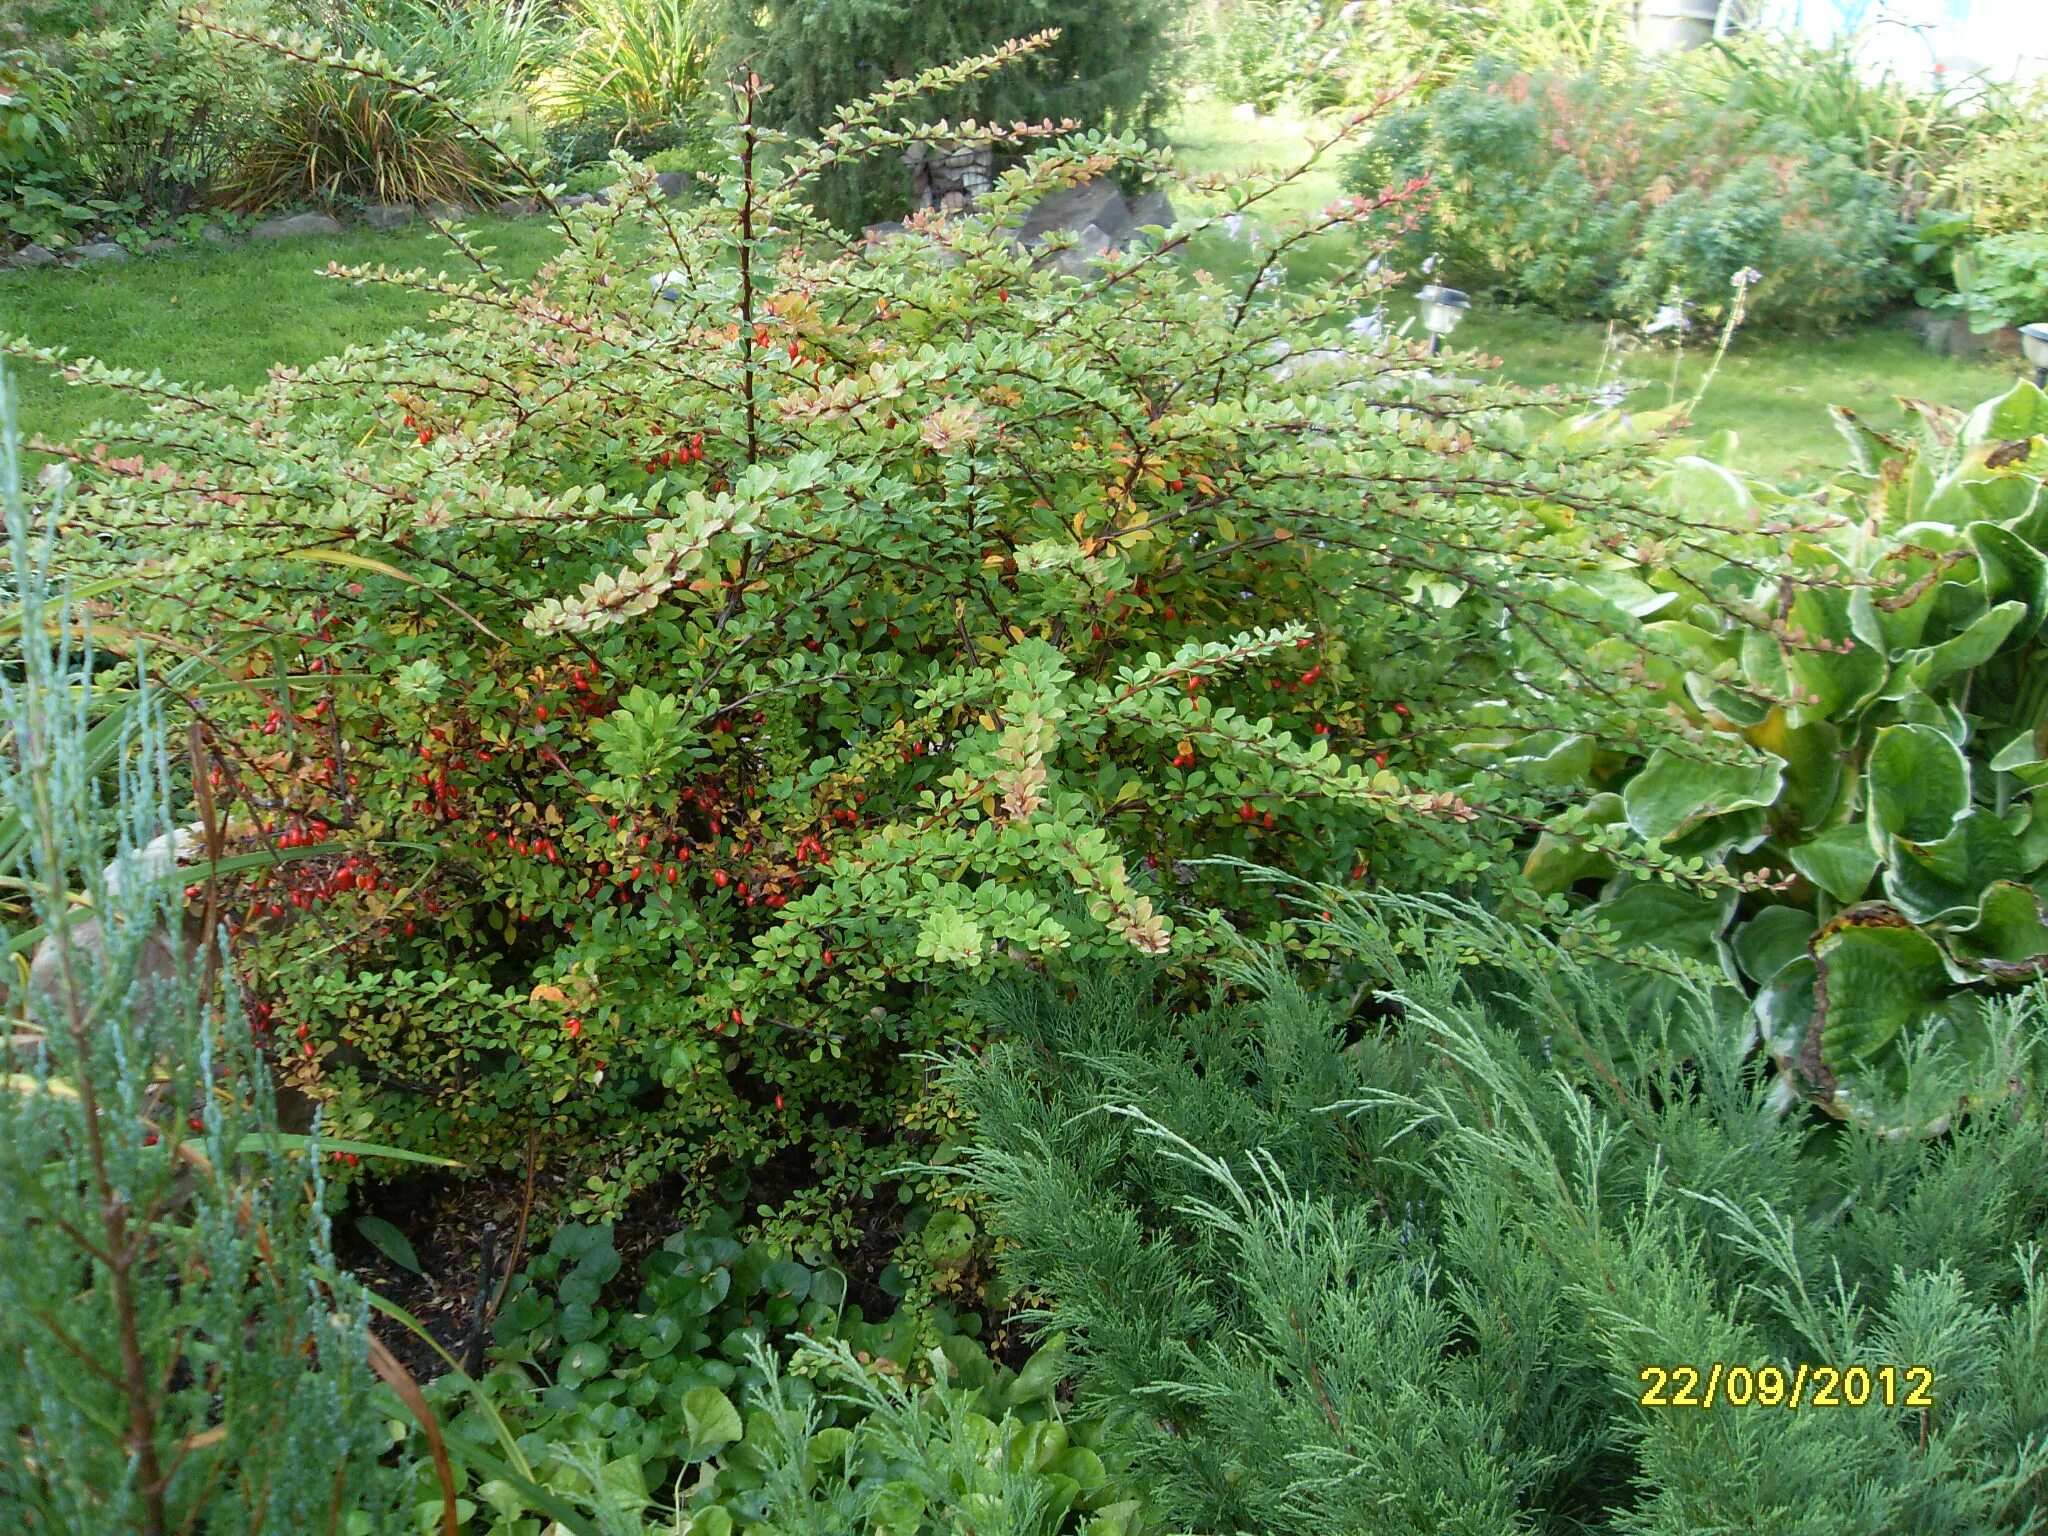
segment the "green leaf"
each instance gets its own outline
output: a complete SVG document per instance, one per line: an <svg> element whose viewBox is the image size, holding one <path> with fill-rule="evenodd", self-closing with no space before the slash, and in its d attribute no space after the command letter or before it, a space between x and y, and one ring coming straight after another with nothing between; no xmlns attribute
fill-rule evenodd
<svg viewBox="0 0 2048 1536"><path fill-rule="evenodd" d="M693 1459L704 1460L742 1436L743 1426L740 1414L728 1397L716 1388L707 1386L693 1389L683 1396L681 1409Z"/></svg>
<svg viewBox="0 0 2048 1536"><path fill-rule="evenodd" d="M1789 860L1795 870L1837 902L1850 903L1862 898L1876 872L1879 860L1866 828L1858 823L1834 828L1789 849Z"/></svg>
<svg viewBox="0 0 2048 1536"><path fill-rule="evenodd" d="M1900 698L1915 690L1930 690L1951 677L1976 669L1997 653L2029 617L2027 604L2014 600L1997 604L1970 622L1961 632L1935 645L1903 652L1885 691L1888 697Z"/></svg>
<svg viewBox="0 0 2048 1536"><path fill-rule="evenodd" d="M1731 942L1739 964L1753 982L1765 982L1788 964L1805 955L1816 926L1815 915L1808 909L1790 906L1774 906L1766 908L1734 931Z"/></svg>
<svg viewBox="0 0 2048 1536"><path fill-rule="evenodd" d="M404 1233L388 1221L374 1216L364 1215L356 1218L355 1225L359 1233L390 1260L414 1274L423 1274L422 1269L414 1247Z"/></svg>
<svg viewBox="0 0 2048 1536"><path fill-rule="evenodd" d="M1959 912L1975 912L1984 889L1992 882L2018 880L2029 872L2017 837L1992 812L1980 808L1969 811L1944 838L1920 845L1897 837L1892 844L1893 856L1883 875L1887 896L1917 922L1932 922Z"/></svg>
<svg viewBox="0 0 2048 1536"><path fill-rule="evenodd" d="M2001 981L2019 981L2048 973L2048 904L2033 888L2017 882L1998 881L1985 890L1975 923L1950 934L1951 949L1969 967Z"/></svg>
<svg viewBox="0 0 2048 1536"><path fill-rule="evenodd" d="M1874 904L1833 920L1818 933L1810 949L1815 967L1815 1025L1819 1030L1819 1059L1829 1072L1838 1076L1869 1063L1907 1028L1942 1001L1953 988L1939 947L1931 936L1891 909Z"/></svg>
<svg viewBox="0 0 2048 1536"><path fill-rule="evenodd" d="M1881 728L1870 753L1867 771L1868 797L1873 825L1882 833L1893 834L1914 842L1933 842L1944 836L1969 804L1968 766L1960 749L1943 734L1924 725L1899 725Z"/></svg>
<svg viewBox="0 0 2048 1536"><path fill-rule="evenodd" d="M1660 747L1623 790L1623 804L1629 826L1644 838L1666 839L1714 816L1745 808L1770 806L1776 799L1782 782L1783 760L1768 755L1756 763L1730 763L1682 755Z"/></svg>

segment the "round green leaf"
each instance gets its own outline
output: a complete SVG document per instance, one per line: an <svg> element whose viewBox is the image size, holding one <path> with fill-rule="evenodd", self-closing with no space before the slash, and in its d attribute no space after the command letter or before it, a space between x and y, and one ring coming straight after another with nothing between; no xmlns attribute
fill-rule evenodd
<svg viewBox="0 0 2048 1536"><path fill-rule="evenodd" d="M716 1388L706 1386L693 1389L682 1396L681 1408L685 1429L695 1459L704 1459L741 1437L743 1426L740 1414L727 1396Z"/></svg>

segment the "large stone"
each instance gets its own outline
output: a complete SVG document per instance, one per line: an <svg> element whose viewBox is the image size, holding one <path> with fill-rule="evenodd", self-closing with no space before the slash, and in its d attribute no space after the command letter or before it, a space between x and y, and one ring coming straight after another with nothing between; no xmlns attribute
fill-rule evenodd
<svg viewBox="0 0 2048 1536"><path fill-rule="evenodd" d="M233 237L225 227L217 224L211 224L204 227L199 234L201 239L214 246L225 246L232 243Z"/></svg>
<svg viewBox="0 0 2048 1536"><path fill-rule="evenodd" d="M110 263L117 264L130 260L130 253L116 242L103 241L69 247L64 253L64 260L76 265Z"/></svg>
<svg viewBox="0 0 2048 1536"><path fill-rule="evenodd" d="M452 224L460 222L469 216L471 210L460 204L447 201L435 201L424 204L420 210L421 216L430 221L441 224Z"/></svg>
<svg viewBox="0 0 2048 1536"><path fill-rule="evenodd" d="M249 232L254 239L274 240L310 236L330 236L342 234L345 226L332 216L321 212L309 211L270 219L255 225Z"/></svg>
<svg viewBox="0 0 2048 1536"><path fill-rule="evenodd" d="M407 225L417 217L417 209L410 203L371 203L363 208L363 221L375 229L388 230Z"/></svg>
<svg viewBox="0 0 2048 1536"><path fill-rule="evenodd" d="M181 247L178 240L168 237L157 237L146 242L142 248L141 254L148 256L163 255L177 252Z"/></svg>
<svg viewBox="0 0 2048 1536"><path fill-rule="evenodd" d="M524 217L533 215L539 210L539 203L535 197L523 197L507 198L499 202L495 211L499 217L508 218Z"/></svg>
<svg viewBox="0 0 2048 1536"><path fill-rule="evenodd" d="M1160 188L1152 188L1130 204L1130 220L1133 229L1151 227L1171 228L1176 222L1176 217L1166 192Z"/></svg>
<svg viewBox="0 0 2048 1536"><path fill-rule="evenodd" d="M1122 238L1132 226L1132 213L1120 189L1108 177L1099 177L1048 195L1030 209L1016 233L1019 242L1028 246L1040 242L1047 234L1059 229L1079 230L1092 225L1102 230L1112 242Z"/></svg>
<svg viewBox="0 0 2048 1536"><path fill-rule="evenodd" d="M49 248L38 243L30 243L17 250L9 260L8 264L17 267L41 267L55 264L58 260L57 253Z"/></svg>
<svg viewBox="0 0 2048 1536"><path fill-rule="evenodd" d="M670 171L658 173L655 178L656 187L663 199L670 201L681 201L687 195L692 178L685 172Z"/></svg>
<svg viewBox="0 0 2048 1536"><path fill-rule="evenodd" d="M557 199L557 207L565 212L603 202L603 197L594 193L571 193Z"/></svg>

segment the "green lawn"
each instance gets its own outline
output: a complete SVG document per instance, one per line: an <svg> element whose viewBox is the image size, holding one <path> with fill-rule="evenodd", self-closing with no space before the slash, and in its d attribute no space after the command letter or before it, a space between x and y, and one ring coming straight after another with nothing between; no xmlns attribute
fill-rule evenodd
<svg viewBox="0 0 2048 1536"><path fill-rule="evenodd" d="M426 319L432 306L419 296L381 285L356 285L319 275L327 261L455 270L466 266L443 238L424 226L395 234L356 229L338 237L259 242L137 259L119 266L0 273L0 332L141 370L159 369L169 378L211 386L259 384L272 364L301 365ZM48 374L9 364L10 383L22 435L72 436L100 416L133 414L101 392L68 387ZM497 259L515 274L532 274L559 246L559 237L544 220L478 219L471 225L481 244L497 248Z"/></svg>
<svg viewBox="0 0 2048 1536"><path fill-rule="evenodd" d="M301 364L427 318L430 306L415 296L384 287L351 285L318 275L326 261L459 268L446 242L428 230L385 234L358 229L343 236L200 250L89 270L0 273L0 331L203 385L254 384L274 363ZM1741 438L1745 465L1773 475L1807 476L1838 463L1838 445L1826 406L1849 405L1875 424L1904 422L1897 395L1967 406L2005 387L2020 372L2015 361L1963 362L1932 355L1896 326L1874 325L1840 337L1791 337L1755 332L1739 335L1695 422L1703 433L1732 428ZM1587 385L1599 381L1611 347L1608 327L1532 313L1478 310L1459 333L1459 344L1501 357L1506 375L1525 384ZM1204 169L1292 164L1307 152L1305 125L1240 119L1227 109L1198 102L1169 127L1186 164ZM74 436L103 414L126 414L123 403L17 366L9 371L23 433ZM544 221L479 219L474 228L514 274L530 274L555 250L558 239ZM1320 206L1342 193L1334 157L1267 204L1275 217ZM1645 408L1669 403L1671 354L1637 352L1623 366ZM1311 284L1351 250L1335 237L1289 265L1290 281ZM1249 259L1249 250L1216 236L1206 240L1196 259L1218 270ZM1707 362L1705 351L1681 359L1678 394L1689 397Z"/></svg>

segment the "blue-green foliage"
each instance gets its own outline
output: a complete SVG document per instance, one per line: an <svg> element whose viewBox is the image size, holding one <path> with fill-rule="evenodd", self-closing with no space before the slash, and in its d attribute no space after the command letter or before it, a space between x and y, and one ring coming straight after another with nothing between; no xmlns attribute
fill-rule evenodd
<svg viewBox="0 0 2048 1536"><path fill-rule="evenodd" d="M1039 1325L1068 1335L1077 1410L1107 1417L1150 1507L1179 1531L1291 1533L1753 1531L1949 1533L2035 1530L2048 1448L2048 1299L2036 1238L2048 1206L2041 1105L2011 1100L1935 1139L1883 1138L1775 1101L1741 1033L1724 1029L1706 998L1682 990L1666 1012L1640 1010L1546 942L1451 905L1364 899L1309 889L1305 938L1333 985L1326 997L1270 952L1243 950L1225 967L1234 995L1191 1015L1160 1009L1142 981L1105 979L1074 995L1012 987L989 1000L1006 1041L949 1069L979 1125L971 1166L1014 1283L1044 1299ZM1900 1372L1862 1408L1666 1408L1641 1405L1647 1367L1780 1366L1790 1382L1799 1362ZM2001 1008L1993 1027L2014 1043L2042 1036L2040 992ZM1933 1409L1905 1407L1913 1365L1933 1371Z"/></svg>
<svg viewBox="0 0 2048 1536"><path fill-rule="evenodd" d="M46 581L49 545L31 521L0 387L0 485L10 545L11 652L0 672L0 853L10 892L26 893L31 929L8 934L10 970L38 926L56 955L24 988L9 974L10 1015L0 1027L0 1529L43 1536L380 1530L389 1482L376 1461L385 1441L372 1405L364 1294L333 1265L302 1140L281 1138L267 1082L232 987L202 996L196 956L177 957L176 873L151 845L171 824L172 789L154 692L92 651L75 610Z"/></svg>

